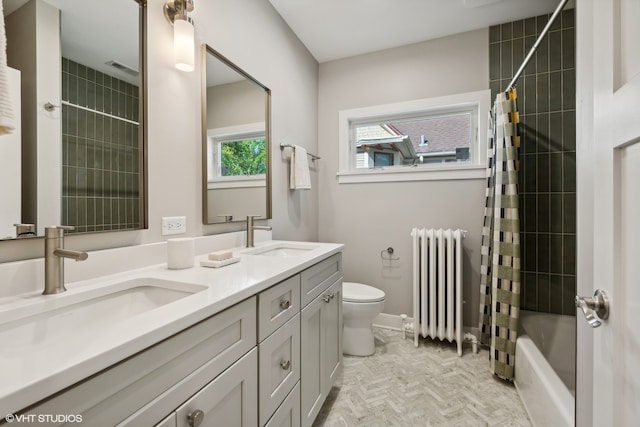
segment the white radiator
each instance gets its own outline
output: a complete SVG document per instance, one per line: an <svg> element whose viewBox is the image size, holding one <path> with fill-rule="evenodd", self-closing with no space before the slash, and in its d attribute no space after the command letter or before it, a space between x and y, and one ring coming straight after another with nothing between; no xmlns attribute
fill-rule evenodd
<svg viewBox="0 0 640 427"><path fill-rule="evenodd" d="M457 343L458 356L462 355L463 328L462 323L462 241L465 232L461 230L412 228L413 244L414 319L414 343L417 348L419 335Z"/></svg>

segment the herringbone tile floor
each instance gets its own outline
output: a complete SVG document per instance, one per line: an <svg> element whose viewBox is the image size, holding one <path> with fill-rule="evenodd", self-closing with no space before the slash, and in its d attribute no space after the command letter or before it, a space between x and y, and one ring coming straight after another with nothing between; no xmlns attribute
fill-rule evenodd
<svg viewBox="0 0 640 427"><path fill-rule="evenodd" d="M402 341L401 333L375 327L376 353L369 357L359 357L345 356L342 377L333 388L315 422L314 427L360 426L373 427L397 426L402 427L461 426L465 427L486 426L507 426L530 427L531 423L513 385L499 380L490 373L487 349L474 354L469 344L465 344L463 356L458 358L455 344L433 340L422 339L418 348L414 348L412 336Z"/></svg>

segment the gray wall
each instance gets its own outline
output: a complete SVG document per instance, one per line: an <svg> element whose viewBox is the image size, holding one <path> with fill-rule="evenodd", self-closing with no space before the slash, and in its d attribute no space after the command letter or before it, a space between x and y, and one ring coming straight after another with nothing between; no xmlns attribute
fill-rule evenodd
<svg viewBox="0 0 640 427"><path fill-rule="evenodd" d="M469 231L464 242L464 300L464 325L474 326L478 324L480 246L484 203L484 179L350 184L338 184L336 177L338 170L338 114L340 110L489 89L488 28L426 42L321 64L319 79L319 107L320 187L320 208L319 235L321 241L345 243L344 266L345 280L368 283L386 292L385 313L412 315L412 255L410 231L412 227L461 228ZM392 262L380 260L380 252L391 245L401 260Z"/></svg>
<svg viewBox="0 0 640 427"><path fill-rule="evenodd" d="M288 189L288 160L278 147L279 142L300 144L312 152L317 152L317 94L318 64L267 1L248 0L212 0L197 3L192 16L195 22L196 44L207 43L238 65L272 90L273 182L273 237L279 239L316 240L318 236L318 187L317 174L312 172L313 191L293 192ZM194 73L183 73L173 66L173 29L163 14L164 0L149 0L148 4L147 63L148 91L148 132L149 230L144 230L69 236L66 244L69 248L89 250L167 240L161 233L161 217L183 215L187 217L187 236L196 236L244 229L244 224L202 225L201 130L201 79L198 57ZM0 242L0 262L42 256L42 239Z"/></svg>
<svg viewBox="0 0 640 427"><path fill-rule="evenodd" d="M520 201L520 220L522 259L522 276L521 307L530 310L570 315L575 315L574 297L576 293L576 149L575 9L567 9L555 21L516 85L520 117L519 132L521 138L519 179ZM493 95L505 88L549 19L549 14L490 27L490 84Z"/></svg>

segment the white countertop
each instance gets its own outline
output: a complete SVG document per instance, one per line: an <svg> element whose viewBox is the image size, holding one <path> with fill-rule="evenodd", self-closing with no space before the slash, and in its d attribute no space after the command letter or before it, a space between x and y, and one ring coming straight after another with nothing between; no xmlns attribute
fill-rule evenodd
<svg viewBox="0 0 640 427"><path fill-rule="evenodd" d="M0 337L6 320L6 312L18 308L24 312L29 312L29 306L44 302L54 308L57 299L67 297L106 285L139 278L154 278L207 286L205 290L115 324L90 340L77 338L72 330L65 337L64 342L55 343L55 349L50 348L50 344L22 346L18 343L0 342L0 416L13 413L59 391L189 327L293 275L342 250L343 244L268 241L256 246L267 246L277 243L315 246L298 256L286 257L259 256L242 254L247 248L234 248L234 254L240 254L240 262L219 268L200 267L199 261L206 259L206 255L197 256L194 268L179 270L168 270L165 264L161 264L84 281L66 284L68 291L62 294L43 296L39 291L0 300Z"/></svg>

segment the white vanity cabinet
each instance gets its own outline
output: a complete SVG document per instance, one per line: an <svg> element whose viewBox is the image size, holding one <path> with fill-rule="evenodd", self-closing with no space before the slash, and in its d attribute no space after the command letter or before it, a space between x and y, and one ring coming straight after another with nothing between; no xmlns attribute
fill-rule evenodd
<svg viewBox="0 0 640 427"><path fill-rule="evenodd" d="M301 309L301 425L304 427L312 425L342 367L342 282L341 255L337 254L302 272L302 288L303 302L306 294L310 302Z"/></svg>
<svg viewBox="0 0 640 427"><path fill-rule="evenodd" d="M172 408L178 408L188 399L221 374L256 345L256 298L252 297L192 326L105 370L21 412L27 414L58 414L64 408L63 413L81 415L85 426L103 427L111 425L134 426L152 426L165 419ZM249 380L254 383L253 388L257 390L257 376L253 375ZM249 401L255 401L256 391L249 396Z"/></svg>
<svg viewBox="0 0 640 427"><path fill-rule="evenodd" d="M83 426L152 426L161 427L252 426L284 427L311 426L342 367L342 277L341 252L328 257L288 278L165 339L19 412L28 415L65 413L82 416Z"/></svg>

